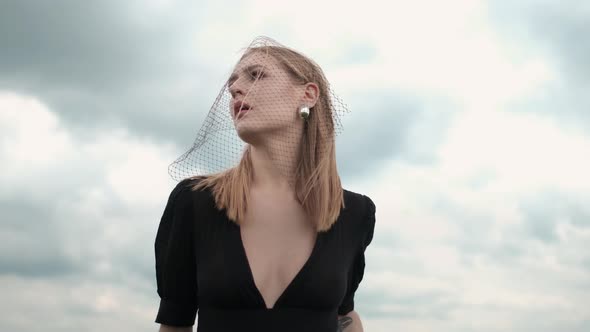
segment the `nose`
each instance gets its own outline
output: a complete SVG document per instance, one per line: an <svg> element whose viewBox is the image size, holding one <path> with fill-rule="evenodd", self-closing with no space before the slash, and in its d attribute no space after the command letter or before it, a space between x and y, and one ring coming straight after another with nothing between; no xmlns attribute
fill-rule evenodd
<svg viewBox="0 0 590 332"><path fill-rule="evenodd" d="M241 94L243 97L244 93L244 90L240 81L242 80L238 79L232 83L228 88L232 98L235 98L237 94Z"/></svg>

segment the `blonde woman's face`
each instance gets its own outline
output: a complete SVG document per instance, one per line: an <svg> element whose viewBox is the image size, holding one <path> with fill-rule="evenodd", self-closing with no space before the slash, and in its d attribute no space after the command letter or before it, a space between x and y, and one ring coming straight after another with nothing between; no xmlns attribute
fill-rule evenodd
<svg viewBox="0 0 590 332"><path fill-rule="evenodd" d="M271 132L279 132L292 126L302 126L298 111L302 101L303 86L295 84L289 75L275 58L261 52L253 52L240 61L234 70L228 81L228 88L231 95L230 110L238 134L244 139L251 135L258 135Z"/></svg>

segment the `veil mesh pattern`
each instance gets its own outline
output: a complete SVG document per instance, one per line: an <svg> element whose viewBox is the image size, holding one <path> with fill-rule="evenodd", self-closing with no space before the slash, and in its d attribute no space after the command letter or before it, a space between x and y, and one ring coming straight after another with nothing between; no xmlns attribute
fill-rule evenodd
<svg viewBox="0 0 590 332"><path fill-rule="evenodd" d="M222 87L199 130L192 146L168 167L169 175L177 181L190 177L222 172L237 165L250 141L255 139L253 133L265 132L276 137L273 158L278 168L282 170L283 159L292 155L302 141L302 133L312 120L318 123L315 137L319 140L331 140L342 131L341 117L349 112L348 108L332 90L320 67L312 60L268 37L261 36L255 38L245 50L235 67L232 75ZM310 116L306 121L300 117L299 110L302 105L288 91L289 84L303 84L311 82L299 68L311 68L323 78L324 97L319 99L314 107L310 107ZM327 152L321 144L313 147L316 156ZM299 72L295 81L289 67ZM253 66L257 69L253 72L246 71ZM317 103L322 103L321 113ZM233 107L239 102L238 111ZM275 50L281 51L277 58ZM241 107L247 107L246 111L242 111Z"/></svg>

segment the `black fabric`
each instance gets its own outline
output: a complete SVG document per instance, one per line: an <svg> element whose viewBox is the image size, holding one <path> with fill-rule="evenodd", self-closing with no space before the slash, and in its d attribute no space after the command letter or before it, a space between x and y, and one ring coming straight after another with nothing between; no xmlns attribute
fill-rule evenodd
<svg viewBox="0 0 590 332"><path fill-rule="evenodd" d="M347 314L354 309L354 296L364 275L365 263L365 250L372 240L375 226L375 206L370 197L344 190L345 205L336 223L328 232L319 233L310 257L271 309L267 309L264 301L254 282L241 239L239 226L228 219L223 211L217 210L210 190L193 191L190 187L198 180L182 180L172 191L161 219L155 241L157 291L162 301L155 322L173 326L192 326L199 311L197 332L250 331L304 331L333 332L337 330L337 316Z"/></svg>

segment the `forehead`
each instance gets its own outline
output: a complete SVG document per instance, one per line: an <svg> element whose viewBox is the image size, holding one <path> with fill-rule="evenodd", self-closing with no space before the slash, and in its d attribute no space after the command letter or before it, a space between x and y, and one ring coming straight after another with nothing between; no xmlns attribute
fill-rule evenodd
<svg viewBox="0 0 590 332"><path fill-rule="evenodd" d="M253 51L242 58L236 65L234 69L234 73L236 73L240 70L250 67L255 66L261 66L269 69L278 68L279 63L273 56L262 51Z"/></svg>
<svg viewBox="0 0 590 332"><path fill-rule="evenodd" d="M262 69L266 72L272 72L276 74L279 71L283 71L278 61L271 55L261 51L253 51L242 58L235 67L227 82L228 86L234 84L232 83L236 81L240 74L248 75L248 72L257 69Z"/></svg>

